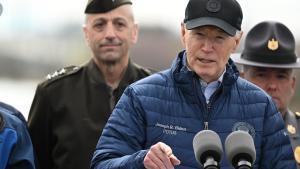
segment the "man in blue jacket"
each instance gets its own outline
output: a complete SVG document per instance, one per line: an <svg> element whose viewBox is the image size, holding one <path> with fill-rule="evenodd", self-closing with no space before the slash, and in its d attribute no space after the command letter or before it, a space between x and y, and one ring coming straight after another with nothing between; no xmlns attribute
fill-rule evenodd
<svg viewBox="0 0 300 169"><path fill-rule="evenodd" d="M242 9L236 0L190 0L186 8L184 21L181 26L181 37L185 50L179 53L170 69L160 72L133 84L127 88L116 106L105 127L96 148L92 161L91 168L95 169L134 168L161 169L189 169L200 168L194 156L192 141L197 132L204 130L213 130L219 135L223 144L230 133L237 130L246 130L253 137L256 150L256 160L253 166L254 169L294 169L296 166L292 156L292 149L287 135L284 128L284 123L271 98L256 86L240 78L236 67L230 57L237 47L241 38ZM224 157L219 164L222 169L233 169Z"/></svg>
<svg viewBox="0 0 300 169"><path fill-rule="evenodd" d="M0 102L0 169L35 169L35 162L33 148L31 140L29 134L27 130L27 126L24 118L21 113L12 107L4 103Z"/></svg>

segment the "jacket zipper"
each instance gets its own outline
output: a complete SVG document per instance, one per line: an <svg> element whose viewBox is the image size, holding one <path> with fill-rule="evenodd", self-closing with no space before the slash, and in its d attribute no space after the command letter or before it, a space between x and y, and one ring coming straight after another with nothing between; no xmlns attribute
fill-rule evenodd
<svg viewBox="0 0 300 169"><path fill-rule="evenodd" d="M219 86L211 96L208 103L206 104L207 112L207 117L205 122L204 123L205 129L208 130L208 125L211 118L212 112L213 114L212 110L212 106L216 99L216 95L220 92L221 88L221 86Z"/></svg>
<svg viewBox="0 0 300 169"><path fill-rule="evenodd" d="M209 115L211 112L211 106L210 102L207 104L206 105L207 112L205 113L207 113L206 117L207 117L205 120L204 125L204 129L207 130L208 130L209 125L208 127L209 121L210 119L209 118L210 116Z"/></svg>
<svg viewBox="0 0 300 169"><path fill-rule="evenodd" d="M201 83L200 85L201 95L202 95L204 99L204 103L200 101L203 100L200 98L202 97L197 94L198 102L198 104L201 111L200 103L201 105L202 103L203 107L205 107L205 112L202 113L203 117L204 126L204 130L208 130L208 126L209 122L208 116L209 112L205 97L201 89ZM196 84L198 79L194 79L193 83L194 85L194 87L196 90L197 91L199 90ZM200 83L199 81L198 83ZM200 92L196 92L198 93Z"/></svg>
<svg viewBox="0 0 300 169"><path fill-rule="evenodd" d="M204 97L205 101L205 103L203 104L206 109L204 110L207 110L203 113L204 129L204 130L208 130L209 128L209 122L211 117L212 111L212 105L216 99L215 100L217 93L221 90L221 86L220 85L212 95L211 98L210 98L208 103L206 103L206 98ZM194 87L197 91L198 89L195 84L196 78L194 81ZM202 103L201 102L201 99L199 95L198 97L198 102ZM204 96L203 92L202 93L201 87L200 85L200 89L203 96Z"/></svg>

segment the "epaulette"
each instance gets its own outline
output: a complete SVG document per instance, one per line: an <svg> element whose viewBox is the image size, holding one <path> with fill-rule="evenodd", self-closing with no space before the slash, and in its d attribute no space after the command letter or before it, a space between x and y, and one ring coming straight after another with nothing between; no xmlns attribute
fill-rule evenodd
<svg viewBox="0 0 300 169"><path fill-rule="evenodd" d="M51 80L58 79L61 77L63 77L67 75L72 74L78 71L81 68L78 66L71 66L63 68L62 68L53 72L53 73L48 74L46 77L47 81Z"/></svg>
<svg viewBox="0 0 300 169"><path fill-rule="evenodd" d="M300 119L300 112L295 112L295 115L297 119Z"/></svg>
<svg viewBox="0 0 300 169"><path fill-rule="evenodd" d="M133 63L135 67L136 67L140 70L144 71L146 74L150 75L157 72L156 70L151 69L143 67L135 63Z"/></svg>

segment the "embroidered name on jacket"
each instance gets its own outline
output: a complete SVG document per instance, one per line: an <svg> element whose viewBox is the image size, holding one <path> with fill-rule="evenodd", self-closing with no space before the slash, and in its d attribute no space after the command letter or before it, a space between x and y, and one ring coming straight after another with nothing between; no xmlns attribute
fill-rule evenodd
<svg viewBox="0 0 300 169"><path fill-rule="evenodd" d="M162 124L157 122L155 125L157 127L159 127L163 129L163 133L169 135L177 135L177 131L187 131L187 129L183 127L176 125L166 124Z"/></svg>

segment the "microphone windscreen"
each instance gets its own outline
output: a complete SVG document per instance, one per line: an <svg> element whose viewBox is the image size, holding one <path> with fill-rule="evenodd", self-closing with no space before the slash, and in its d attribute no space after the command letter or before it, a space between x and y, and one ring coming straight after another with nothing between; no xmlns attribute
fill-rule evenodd
<svg viewBox="0 0 300 169"><path fill-rule="evenodd" d="M196 159L199 163L199 164L203 165L207 157L213 157L218 163L219 161L220 163L223 152L222 144L218 134L211 130L202 130L195 135L193 141L193 146L194 152Z"/></svg>
<svg viewBox="0 0 300 169"><path fill-rule="evenodd" d="M256 152L254 142L252 137L248 132L242 131L235 131L228 135L228 136L225 141L225 151L228 159L230 163L234 166L235 166L238 161L235 160L238 158L243 158L243 160L248 160L252 165L256 158Z"/></svg>

